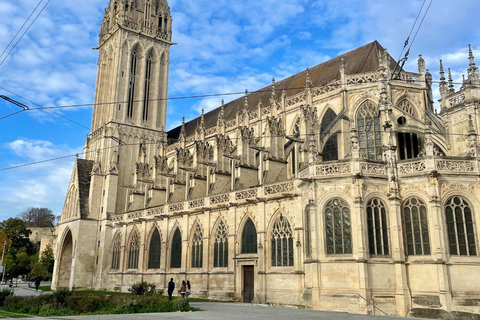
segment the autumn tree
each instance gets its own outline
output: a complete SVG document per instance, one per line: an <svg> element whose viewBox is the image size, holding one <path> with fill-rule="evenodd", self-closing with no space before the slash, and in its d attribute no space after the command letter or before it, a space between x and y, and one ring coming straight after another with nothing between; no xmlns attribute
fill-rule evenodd
<svg viewBox="0 0 480 320"><path fill-rule="evenodd" d="M53 213L53 211L47 208L30 208L18 215L18 218L24 221L28 226L37 227L53 227L57 217Z"/></svg>

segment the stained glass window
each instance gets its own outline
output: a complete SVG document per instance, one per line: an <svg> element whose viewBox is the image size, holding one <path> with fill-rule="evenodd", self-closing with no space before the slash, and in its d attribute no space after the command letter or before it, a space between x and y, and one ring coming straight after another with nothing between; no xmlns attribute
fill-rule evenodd
<svg viewBox="0 0 480 320"><path fill-rule="evenodd" d="M346 201L340 198L335 198L327 203L325 210L325 218L326 244L327 254L335 254L340 255L352 253L352 240L351 229L350 210Z"/></svg>
<svg viewBox="0 0 480 320"><path fill-rule="evenodd" d="M325 161L331 161L338 160L338 151L337 134L333 134L327 141L324 146L323 151L323 156L322 160Z"/></svg>
<svg viewBox="0 0 480 320"><path fill-rule="evenodd" d="M389 232L387 218L387 212L385 204L379 199L373 199L368 202L367 207L367 217L368 231L369 249L370 255L375 256L387 256L390 254L389 247Z"/></svg>
<svg viewBox="0 0 480 320"><path fill-rule="evenodd" d="M425 204L421 199L413 197L408 199L403 206L403 213L405 230L406 248L406 255L430 255L430 248L428 226L427 208Z"/></svg>
<svg viewBox="0 0 480 320"><path fill-rule="evenodd" d="M114 270L118 270L120 267L121 246L121 236L118 234L117 234L113 242L112 258L112 262L111 269Z"/></svg>
<svg viewBox="0 0 480 320"><path fill-rule="evenodd" d="M148 262L148 269L156 269L160 268L161 245L161 239L160 234L157 228L155 228L154 232L153 232L150 240Z"/></svg>
<svg viewBox="0 0 480 320"><path fill-rule="evenodd" d="M152 57L148 55L146 62L146 70L144 87L144 91L143 112L143 120L146 121L148 120L150 96L151 73L152 65Z"/></svg>
<svg viewBox="0 0 480 320"><path fill-rule="evenodd" d="M215 236L214 243L214 267L228 267L228 237L226 225L221 221L218 226Z"/></svg>
<svg viewBox="0 0 480 320"><path fill-rule="evenodd" d="M136 74L137 72L137 52L136 50L131 54L130 69L129 85L128 96L127 111L127 115L128 119L133 117L133 112L135 97Z"/></svg>
<svg viewBox="0 0 480 320"><path fill-rule="evenodd" d="M382 160L382 150L381 135L380 120L378 114L378 110L374 103L370 101L365 101L359 108L357 116L357 127L359 142L359 150L362 157L369 160Z"/></svg>
<svg viewBox="0 0 480 320"><path fill-rule="evenodd" d="M457 196L450 198L447 202L445 209L447 224L450 253L452 255L462 255L473 256L477 255L476 250L476 245L474 229L473 212L470 205L464 198Z"/></svg>
<svg viewBox="0 0 480 320"><path fill-rule="evenodd" d="M139 232L135 230L132 235L131 238L129 246L128 265L128 269L138 269L139 256L140 248L140 237L138 233Z"/></svg>
<svg viewBox="0 0 480 320"><path fill-rule="evenodd" d="M276 221L273 228L271 241L272 257L272 266L294 266L293 238L292 230L289 223L286 218L281 214Z"/></svg>
<svg viewBox="0 0 480 320"><path fill-rule="evenodd" d="M256 229L252 220L251 219L247 219L247 220L244 227L242 235L242 254L251 253L257 253L257 234Z"/></svg>
<svg viewBox="0 0 480 320"><path fill-rule="evenodd" d="M328 108L323 117L321 124L320 133L324 133L324 132L326 129L333 121L336 118L337 114L330 108Z"/></svg>
<svg viewBox="0 0 480 320"><path fill-rule="evenodd" d="M182 239L181 234L179 229L177 228L174 233L172 241L171 252L171 262L170 267L173 268L181 268L182 252Z"/></svg>
<svg viewBox="0 0 480 320"><path fill-rule="evenodd" d="M203 234L199 224L196 224L192 240L192 268L201 268L203 265Z"/></svg>
<svg viewBox="0 0 480 320"><path fill-rule="evenodd" d="M398 108L402 110L408 114L414 117L416 117L416 114L415 109L409 101L405 99L404 99L398 104Z"/></svg>

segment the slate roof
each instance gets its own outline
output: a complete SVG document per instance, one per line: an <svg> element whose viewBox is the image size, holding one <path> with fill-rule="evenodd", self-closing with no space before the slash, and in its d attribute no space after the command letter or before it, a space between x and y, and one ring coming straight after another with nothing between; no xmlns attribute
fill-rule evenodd
<svg viewBox="0 0 480 320"><path fill-rule="evenodd" d="M88 213L89 205L88 207L89 199L90 184L91 178L91 174L94 162L95 161L82 159L77 159L77 171L78 187L80 206L80 214L82 218L87 217Z"/></svg>
<svg viewBox="0 0 480 320"><path fill-rule="evenodd" d="M340 79L340 74L339 67L341 59L344 58L347 64L346 74L356 74L377 71L379 64L378 53L385 50L376 40L366 45L310 68L310 74L313 86L321 86ZM286 92L287 97L295 95L304 90L306 82L306 71L304 71L276 83L276 98L279 99L284 88ZM253 92L248 95L249 109L255 111L261 99L264 106L268 105L271 94L272 87L271 85L259 90L261 92ZM224 109L225 117L227 121L235 118L238 109L244 106L244 96L225 105ZM205 129L216 126L220 107L209 112L204 115ZM198 117L186 123L185 128L187 137L194 134L198 123ZM181 130L181 126L173 129L168 132L168 137L171 142L175 142L178 138ZM392 69L396 66L395 60L389 55L389 62Z"/></svg>

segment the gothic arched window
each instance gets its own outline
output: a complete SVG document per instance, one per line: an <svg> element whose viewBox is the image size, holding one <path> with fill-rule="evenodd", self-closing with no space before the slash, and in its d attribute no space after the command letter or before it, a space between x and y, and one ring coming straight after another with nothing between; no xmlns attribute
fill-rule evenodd
<svg viewBox="0 0 480 320"><path fill-rule="evenodd" d="M352 253L352 240L351 229L350 210L346 201L340 198L335 198L327 203L325 210L325 218L326 244L327 254L334 254L339 255Z"/></svg>
<svg viewBox="0 0 480 320"><path fill-rule="evenodd" d="M160 267L161 245L161 239L160 234L157 228L156 227L151 237L149 246L148 265L148 269L159 269Z"/></svg>
<svg viewBox="0 0 480 320"><path fill-rule="evenodd" d="M217 229L214 242L214 267L228 267L228 235L226 226L222 220L218 225Z"/></svg>
<svg viewBox="0 0 480 320"><path fill-rule="evenodd" d="M405 228L406 250L407 255L430 255L430 248L428 226L427 208L424 202L420 198L410 198L403 204L403 215Z"/></svg>
<svg viewBox="0 0 480 320"><path fill-rule="evenodd" d="M402 110L406 113L416 118L416 114L415 109L411 103L408 100L404 99L399 103L397 104L398 108Z"/></svg>
<svg viewBox="0 0 480 320"><path fill-rule="evenodd" d="M476 250L476 245L474 229L473 212L470 205L463 197L455 196L447 201L445 209L447 224L448 235L450 251L450 255L462 255L473 256L477 255Z"/></svg>
<svg viewBox="0 0 480 320"><path fill-rule="evenodd" d="M147 121L148 119L149 110L150 94L151 75L152 63L152 57L149 55L147 58L146 63L146 67L145 82L144 86L145 90L144 91L143 112L143 121Z"/></svg>
<svg viewBox="0 0 480 320"><path fill-rule="evenodd" d="M193 235L192 242L192 268L201 268L203 265L203 234L199 224L197 224Z"/></svg>
<svg viewBox="0 0 480 320"><path fill-rule="evenodd" d="M128 118L132 118L133 114L135 95L136 76L137 70L137 52L136 50L131 54L130 69L129 85L128 94L127 115Z"/></svg>
<svg viewBox="0 0 480 320"><path fill-rule="evenodd" d="M328 139L324 146L323 151L323 156L322 160L325 161L333 161L338 160L338 144L337 140L338 134L335 133Z"/></svg>
<svg viewBox="0 0 480 320"><path fill-rule="evenodd" d="M291 227L286 218L281 214L276 221L273 228L271 241L272 251L272 266L293 266L294 262L293 247L293 235Z"/></svg>
<svg viewBox="0 0 480 320"><path fill-rule="evenodd" d="M139 235L137 231L134 231L129 245L128 265L128 269L138 269L139 256L140 250L140 239Z"/></svg>
<svg viewBox="0 0 480 320"><path fill-rule="evenodd" d="M379 199L373 199L368 202L366 210L367 212L368 236L369 246L369 252L371 256L387 256L390 254L389 249L389 232L387 218L387 212L385 204Z"/></svg>
<svg viewBox="0 0 480 320"><path fill-rule="evenodd" d="M114 270L118 270L120 267L121 246L121 237L117 234L113 242L112 259L111 269Z"/></svg>
<svg viewBox="0 0 480 320"><path fill-rule="evenodd" d="M382 160L382 150L381 135L380 120L378 114L378 110L374 103L370 101L365 101L359 108L357 115L357 127L359 142L359 150L362 157L369 160Z"/></svg>
<svg viewBox="0 0 480 320"><path fill-rule="evenodd" d="M181 268L182 252L182 239L181 234L179 229L177 228L174 233L172 240L171 251L171 260L170 267L173 268Z"/></svg>
<svg viewBox="0 0 480 320"><path fill-rule="evenodd" d="M328 108L323 117L321 124L320 132L322 135L327 128L333 121L336 118L337 114L330 108Z"/></svg>
<svg viewBox="0 0 480 320"><path fill-rule="evenodd" d="M246 222L243 230L242 237L242 251L241 249L242 254L253 253L257 253L257 234L256 229L252 220L249 218Z"/></svg>

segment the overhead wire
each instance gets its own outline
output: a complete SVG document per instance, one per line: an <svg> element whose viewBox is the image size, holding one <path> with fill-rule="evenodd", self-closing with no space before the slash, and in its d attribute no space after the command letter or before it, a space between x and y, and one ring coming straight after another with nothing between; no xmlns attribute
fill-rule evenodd
<svg viewBox="0 0 480 320"><path fill-rule="evenodd" d="M42 106L41 105L30 100L14 92L3 87L0 87L0 90L3 90L12 94L39 107L34 109L37 110L41 109L49 112L67 120L90 131L90 127L88 127L80 123L61 114L52 110L50 110L46 107ZM14 115L20 112L16 112L16 113L0 118L0 120Z"/></svg>
<svg viewBox="0 0 480 320"><path fill-rule="evenodd" d="M0 172L31 166L65 159L75 157L92 153L96 153L102 151L124 147L132 146L149 145L157 145L159 142L141 142L139 143L119 143L118 145L96 149L94 150L81 152L58 157L34 162L21 164L9 167L0 168ZM379 130L370 130L364 134L371 133L387 133L391 134L398 133L402 133L405 131L389 130L391 131ZM468 133L463 134L459 133L449 133L429 132L433 135L448 136L467 136ZM358 131L339 131L332 134L346 134L359 133ZM265 138L280 137L285 138L285 135L269 135L267 136L263 135L258 138ZM298 136L313 136L320 135L320 133L311 133L307 134L301 134ZM176 143L180 141L180 139L169 139L170 142L174 142L169 145ZM231 141L242 139L241 137L236 137L234 138L230 138ZM422 132L417 132L416 134L422 134L424 135L428 133Z"/></svg>
<svg viewBox="0 0 480 320"><path fill-rule="evenodd" d="M36 11L40 5L43 1L44 0L40 0L37 5L24 22L23 24L16 33L15 35L7 45L3 51L0 55L0 59L1 59L7 50L27 23Z"/></svg>
<svg viewBox="0 0 480 320"><path fill-rule="evenodd" d="M29 108L27 111L45 110L60 109L77 108L86 107L108 105L117 104L122 105L128 103L128 101L118 101L116 102L88 103L86 104L64 105L54 106L49 107ZM179 100L196 99L201 98L216 97L236 95L243 95L246 93L245 92L238 92L220 93L200 95L173 97L150 99L147 101L156 101ZM261 90L254 91L248 94L267 92L272 92L272 89L259 89ZM292 90L304 90L305 86L300 87L294 87L283 89L281 89L287 91ZM368 82L371 83L387 82L391 80L376 80ZM327 87L333 84L326 84L328 85L311 86L311 88L316 88ZM347 86L357 84L341 83L334 84L340 86L346 85ZM412 82L408 80L394 79L396 81L400 81L409 83ZM134 100L133 103L143 102L146 100ZM451 82L454 84L463 85L463 83L455 82ZM440 81L432 81L432 83L440 83ZM0 87L1 90L5 88ZM29 100L22 97L22 99ZM20 97L22 96L16 95Z"/></svg>
<svg viewBox="0 0 480 320"><path fill-rule="evenodd" d="M11 54L16 47L17 47L19 43L30 29L51 1L52 0L48 0L46 3L30 24L23 33L18 40L11 49L8 53L0 63L0 68L6 60Z"/></svg>

